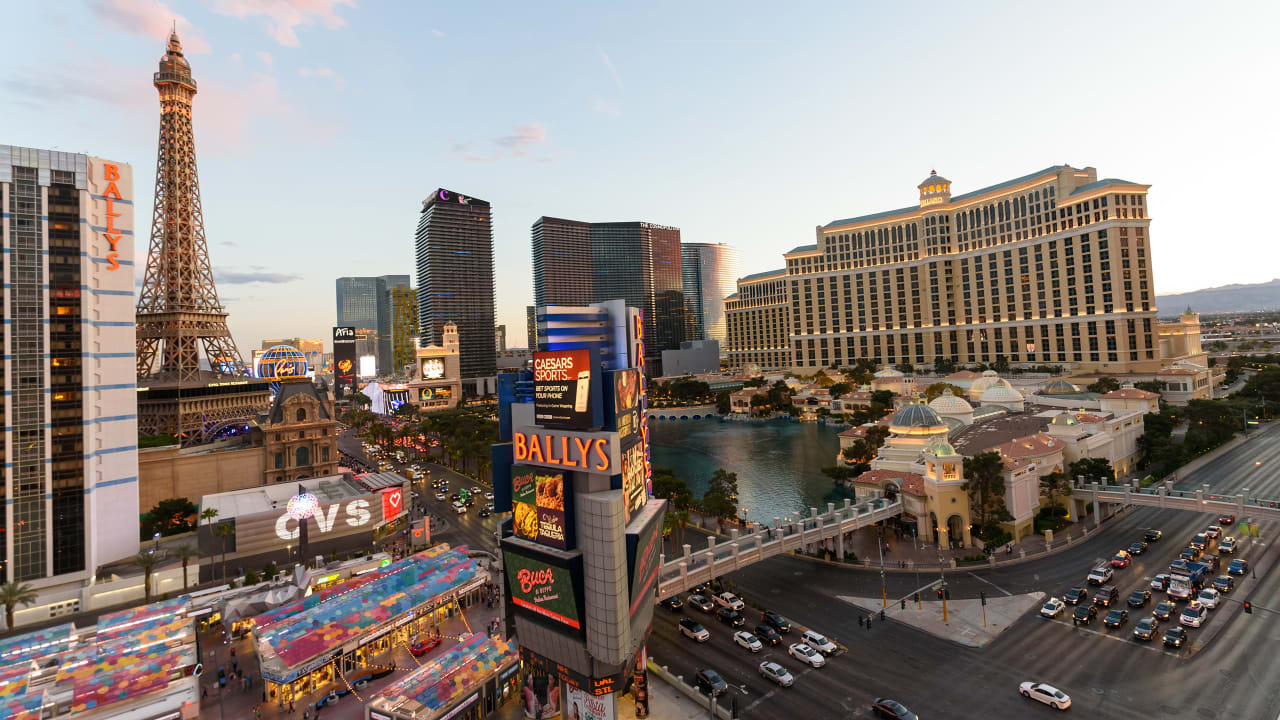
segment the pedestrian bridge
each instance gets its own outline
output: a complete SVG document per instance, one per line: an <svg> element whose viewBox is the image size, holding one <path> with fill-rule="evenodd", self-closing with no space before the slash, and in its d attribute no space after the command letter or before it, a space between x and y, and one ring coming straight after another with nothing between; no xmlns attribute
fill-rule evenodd
<svg viewBox="0 0 1280 720"><path fill-rule="evenodd" d="M1167 481L1161 485L1144 488L1138 487L1136 482L1132 485L1104 485L1097 483L1077 485L1074 491L1076 499L1088 499L1095 503L1094 518L1100 518L1098 503L1147 506L1198 512L1233 515L1238 521L1245 520L1259 521L1280 519L1280 500L1263 499L1251 496L1248 488L1242 488L1238 495L1214 494L1207 483L1197 490L1177 490L1172 487L1172 481Z"/></svg>
<svg viewBox="0 0 1280 720"><path fill-rule="evenodd" d="M827 513L819 514L817 508L810 508L810 517L794 522L783 524L775 517L775 527L763 527L747 534L732 529L728 541L717 542L715 537L708 538L708 547L695 553L688 544L683 545L683 554L672 560L663 559L659 576L657 598L661 600L766 558L791 552L834 538L836 555L842 558L844 554L844 535L903 513L901 500L876 499L857 505L846 499L840 508L828 502Z"/></svg>

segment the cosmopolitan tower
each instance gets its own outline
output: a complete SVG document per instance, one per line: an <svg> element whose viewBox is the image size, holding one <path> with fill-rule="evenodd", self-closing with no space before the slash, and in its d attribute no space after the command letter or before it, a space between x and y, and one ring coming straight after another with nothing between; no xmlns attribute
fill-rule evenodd
<svg viewBox="0 0 1280 720"><path fill-rule="evenodd" d="M160 94L161 112L152 230L146 270L137 305L137 358L139 429L142 435L176 435L183 446L195 445L248 429L248 420L266 409L270 402L269 383L251 378L227 327L227 313L218 299L211 268L204 229L192 125L192 105L197 86L175 31L152 81ZM203 348L208 367L202 367L199 348Z"/></svg>

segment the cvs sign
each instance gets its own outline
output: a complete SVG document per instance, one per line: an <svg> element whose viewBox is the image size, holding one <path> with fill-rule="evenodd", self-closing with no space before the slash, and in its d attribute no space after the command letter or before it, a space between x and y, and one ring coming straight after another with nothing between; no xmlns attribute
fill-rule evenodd
<svg viewBox="0 0 1280 720"><path fill-rule="evenodd" d="M364 499L356 499L345 503L335 503L319 510L312 516L321 533L326 533L332 530L340 515L347 526L355 528L361 527L369 523L372 518L368 501ZM298 522L286 513L277 519L275 525L276 536L287 541L296 540L299 536ZM384 508L387 501L384 495Z"/></svg>

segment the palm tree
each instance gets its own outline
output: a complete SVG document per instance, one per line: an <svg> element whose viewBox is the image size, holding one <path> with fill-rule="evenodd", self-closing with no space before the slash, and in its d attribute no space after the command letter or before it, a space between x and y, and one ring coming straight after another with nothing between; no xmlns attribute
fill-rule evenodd
<svg viewBox="0 0 1280 720"><path fill-rule="evenodd" d="M235 533L234 526L229 523L221 523L213 529L214 534L220 538L221 544L222 579L226 580L226 547L227 537Z"/></svg>
<svg viewBox="0 0 1280 720"><path fill-rule="evenodd" d="M183 569L183 590L188 590L188 578L187 573L189 561L191 559L200 557L200 553L194 546L184 543L172 549L172 554L182 561Z"/></svg>
<svg viewBox="0 0 1280 720"><path fill-rule="evenodd" d="M220 512L215 508L203 508L199 516L201 520L206 521L210 528L210 536L212 536L212 527L213 521ZM211 580L213 575L213 568L212 570L213 559L211 555Z"/></svg>
<svg viewBox="0 0 1280 720"><path fill-rule="evenodd" d="M155 565L163 559L164 551L147 551L138 553L132 560L132 563L143 569L145 574L144 593L144 604L151 604L152 588L151 578Z"/></svg>
<svg viewBox="0 0 1280 720"><path fill-rule="evenodd" d="M6 583L0 586L0 599L5 607L6 627L10 630L14 629L15 621L15 609L20 604L29 607L35 604L38 594L30 584Z"/></svg>

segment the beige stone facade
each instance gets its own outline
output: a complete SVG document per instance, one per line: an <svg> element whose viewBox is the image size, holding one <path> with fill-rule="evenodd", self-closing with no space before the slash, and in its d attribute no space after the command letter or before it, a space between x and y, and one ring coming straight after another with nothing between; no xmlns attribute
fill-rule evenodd
<svg viewBox="0 0 1280 720"><path fill-rule="evenodd" d="M456 325L447 322L442 333L442 344L417 348L413 376L408 384L409 402L424 411L431 411L456 408L461 392L458 333Z"/></svg>
<svg viewBox="0 0 1280 720"><path fill-rule="evenodd" d="M725 299L726 327L726 344L724 350L728 367L736 369L750 368L760 371L786 369L791 363L786 270L776 270L739 279L737 285L738 291Z"/></svg>
<svg viewBox="0 0 1280 720"><path fill-rule="evenodd" d="M283 383L267 416L260 423L263 439L265 466L261 484L288 482L314 477L333 475L338 472L337 428L331 401L308 380Z"/></svg>
<svg viewBox="0 0 1280 720"><path fill-rule="evenodd" d="M156 448L140 449L138 453L139 487L139 507L145 513L162 500L183 497L196 501L202 496L252 487L262 482L266 464L263 448L243 441L225 441L225 443L181 449L176 445Z"/></svg>

